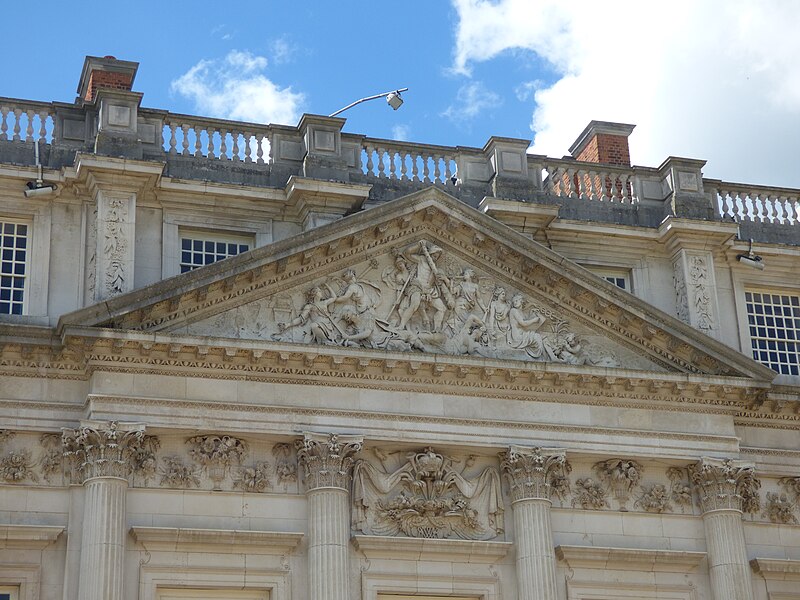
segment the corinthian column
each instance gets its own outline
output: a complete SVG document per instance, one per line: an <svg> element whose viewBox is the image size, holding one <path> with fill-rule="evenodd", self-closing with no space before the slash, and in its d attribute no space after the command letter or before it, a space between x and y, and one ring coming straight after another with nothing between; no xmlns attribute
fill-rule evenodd
<svg viewBox="0 0 800 600"><path fill-rule="evenodd" d="M304 473L308 503L309 543L308 557L309 573L309 600L350 600L348 558L350 530L350 505L349 494L354 456L362 447L364 438L353 436L326 435L307 433L297 443L299 460Z"/></svg>
<svg viewBox="0 0 800 600"><path fill-rule="evenodd" d="M126 531L126 495L133 454L140 449L144 438L144 426L137 424L119 424L115 422L88 422L76 430L63 430L63 440L66 456L75 463L85 489L84 510L80 561L78 597L84 600L123 600L123 572Z"/></svg>
<svg viewBox="0 0 800 600"><path fill-rule="evenodd" d="M554 478L562 479L569 468L565 458L565 451L561 449L511 446L508 451L501 454L501 468L509 483L514 514L515 529L518 600L556 600L555 557L550 515Z"/></svg>
<svg viewBox="0 0 800 600"><path fill-rule="evenodd" d="M704 457L697 463L689 467L690 475L698 495L703 515L712 592L714 600L753 600L753 595L750 566L747 555L742 522L743 511L757 510L759 481L755 478L754 465L738 461L708 458Z"/></svg>

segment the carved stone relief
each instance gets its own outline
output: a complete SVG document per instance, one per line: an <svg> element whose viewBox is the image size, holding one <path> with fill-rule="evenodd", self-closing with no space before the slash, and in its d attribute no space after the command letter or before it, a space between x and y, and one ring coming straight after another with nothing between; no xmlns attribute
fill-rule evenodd
<svg viewBox="0 0 800 600"><path fill-rule="evenodd" d="M528 448L513 446L501 454L501 469L509 483L512 501L531 499L550 499L555 496L563 500L569 492L570 486L568 476L571 470L570 464L566 461L564 449L532 447Z"/></svg>
<svg viewBox="0 0 800 600"><path fill-rule="evenodd" d="M29 480L34 482L38 481L38 476L33 470L34 465L30 450L22 449L23 450L13 451L0 458L0 479L8 483L15 483L24 482Z"/></svg>
<svg viewBox="0 0 800 600"><path fill-rule="evenodd" d="M203 468L212 481L216 490L221 489L222 481L230 471L232 467L240 465L248 450L246 443L235 437L228 435L203 435L193 437L187 440L190 457Z"/></svg>
<svg viewBox="0 0 800 600"><path fill-rule="evenodd" d="M747 463L726 459L703 458L697 463L689 467L689 472L703 512L708 512L712 510L729 509L739 510L745 513L757 513L760 509L760 500L759 491L761 484L755 474L754 465Z"/></svg>
<svg viewBox="0 0 800 600"><path fill-rule="evenodd" d="M796 503L790 499L788 493L778 493L768 492L766 495L767 501L762 516L767 518L771 523L788 524L797 524L798 520L795 514Z"/></svg>
<svg viewBox="0 0 800 600"><path fill-rule="evenodd" d="M378 463L363 458L356 463L353 472L353 527L360 532L371 535L419 537L440 539L451 538L482 540L495 538L504 533L503 504L498 471L493 467L486 467L474 473L469 473L474 464L474 457L459 459L439 453L430 447L417 452L401 452L385 453L380 448L373 449Z"/></svg>
<svg viewBox="0 0 800 600"><path fill-rule="evenodd" d="M682 262L678 257L673 262L673 283L676 295L676 313L678 318L682 321L688 324L690 323L689 302L686 282L683 271Z"/></svg>
<svg viewBox="0 0 800 600"><path fill-rule="evenodd" d="M491 275L483 273L430 240L421 240L410 244L392 248L390 252L339 273L315 280L305 286L277 294L187 326L189 333L313 344L413 352L420 352L581 365L618 366L623 363L633 368L654 368L649 361L589 330L577 327L556 308L534 298Z"/></svg>
<svg viewBox="0 0 800 600"><path fill-rule="evenodd" d="M627 503L634 489L639 484L643 471L643 465L633 460L616 458L596 463L593 468L601 480L612 494L618 503L620 511L627 511Z"/></svg>
<svg viewBox="0 0 800 600"><path fill-rule="evenodd" d="M174 456L162 457L162 467L158 468L161 476L160 484L165 487L186 489L199 487L200 481L201 468L196 465L186 465L180 457Z"/></svg>
<svg viewBox="0 0 800 600"><path fill-rule="evenodd" d="M62 437L66 458L73 466L73 473L80 475L80 481L96 477L114 477L127 478L134 468L133 455L140 450L145 437L143 426L135 424L121 424L115 421L81 426L76 430L64 429Z"/></svg>
<svg viewBox="0 0 800 600"><path fill-rule="evenodd" d="M598 510L609 507L605 491L602 486L591 478L581 478L576 481L574 488L572 503L573 507L579 506L584 509L591 509Z"/></svg>

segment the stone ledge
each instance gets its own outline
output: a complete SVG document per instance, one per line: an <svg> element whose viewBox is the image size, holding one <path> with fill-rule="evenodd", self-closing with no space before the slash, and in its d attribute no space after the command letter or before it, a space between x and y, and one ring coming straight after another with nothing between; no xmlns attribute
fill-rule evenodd
<svg viewBox="0 0 800 600"><path fill-rule="evenodd" d="M0 549L15 548L43 549L57 540L63 531L65 527L57 526L10 525L8 525L0 525Z"/></svg>
<svg viewBox="0 0 800 600"><path fill-rule="evenodd" d="M351 538L353 545L369 559L388 559L423 560L445 562L494 564L507 555L513 544L509 542L414 538L385 537L381 536L357 535Z"/></svg>
<svg viewBox="0 0 800 600"><path fill-rule="evenodd" d="M773 580L800 580L800 560L763 558L755 558L750 561L750 565L754 572L761 575L766 579Z"/></svg>
<svg viewBox="0 0 800 600"><path fill-rule="evenodd" d="M646 549L630 549L624 548L567 546L561 545L556 547L556 554L558 559L564 561L571 568L612 569L631 571L665 572L688 573L695 569L706 557L706 553L702 552Z"/></svg>
<svg viewBox="0 0 800 600"><path fill-rule="evenodd" d="M152 549L156 548L177 551L199 551L205 548L216 553L225 553L225 547L235 548L237 553L242 553L244 548L247 553L260 554L289 554L298 546L304 534L299 533L235 530L153 527L131 527L130 532L136 541Z"/></svg>

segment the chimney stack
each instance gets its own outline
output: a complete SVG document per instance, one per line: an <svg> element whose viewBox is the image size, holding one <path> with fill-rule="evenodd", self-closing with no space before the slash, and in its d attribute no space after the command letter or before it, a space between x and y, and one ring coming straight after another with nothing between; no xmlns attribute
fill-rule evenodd
<svg viewBox="0 0 800 600"><path fill-rule="evenodd" d="M635 127L635 125L592 120L568 150L577 161L599 163L620 166L631 166L628 137Z"/></svg>
<svg viewBox="0 0 800 600"><path fill-rule="evenodd" d="M98 57L86 56L77 90L78 98L92 103L95 99L98 89L107 88L126 91L131 91L133 83L139 64L134 62L119 60L112 56Z"/></svg>

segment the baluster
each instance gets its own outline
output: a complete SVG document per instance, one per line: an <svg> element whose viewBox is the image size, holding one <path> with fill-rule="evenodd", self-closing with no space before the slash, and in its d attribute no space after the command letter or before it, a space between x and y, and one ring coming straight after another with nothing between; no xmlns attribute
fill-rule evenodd
<svg viewBox="0 0 800 600"><path fill-rule="evenodd" d="M244 163L252 163L252 158L251 135L248 131L243 132L244 144L244 150L245 156Z"/></svg>
<svg viewBox="0 0 800 600"><path fill-rule="evenodd" d="M189 156L189 136L188 138L189 131L189 127L186 123L181 125L182 137L182 150L181 154L185 156Z"/></svg>
<svg viewBox="0 0 800 600"><path fill-rule="evenodd" d="M586 194L588 199L594 201L599 200L597 193L597 183L596 181L597 177L596 172L592 170L588 170L586 173Z"/></svg>
<svg viewBox="0 0 800 600"><path fill-rule="evenodd" d="M26 111L27 118L26 137L25 141L30 142L34 141L33 135L34 131L34 126L33 121L35 114L34 110L30 109Z"/></svg>
<svg viewBox="0 0 800 600"><path fill-rule="evenodd" d="M207 127L206 130L208 138L207 141L207 158L211 159L215 158L215 153L214 134L216 130L212 127Z"/></svg>
<svg viewBox="0 0 800 600"><path fill-rule="evenodd" d="M219 156L220 160L230 160L227 152L227 141L228 131L225 129L220 129L220 152Z"/></svg>
<svg viewBox="0 0 800 600"><path fill-rule="evenodd" d="M407 161L410 155L409 151L402 151L400 155L401 160L400 165L400 179L403 181L408 181L407 168Z"/></svg>
<svg viewBox="0 0 800 600"><path fill-rule="evenodd" d="M416 182L420 182L419 171L418 165L419 155L415 154L411 154L412 162L411 161L412 168L412 181Z"/></svg>
<svg viewBox="0 0 800 600"><path fill-rule="evenodd" d="M257 147L256 150L257 154L257 158L256 163L260 165L264 164L263 154L263 150L262 141L264 137L263 133L256 133L255 135Z"/></svg>
<svg viewBox="0 0 800 600"><path fill-rule="evenodd" d="M577 192L576 181L576 169L572 168L566 168L568 179L567 185L569 186L569 192L568 196L571 198L576 199L579 197Z"/></svg>
<svg viewBox="0 0 800 600"><path fill-rule="evenodd" d="M762 196L764 201L764 206L765 218L771 223L777 222L777 211L775 207L775 197L770 195L771 194L767 193Z"/></svg>
<svg viewBox="0 0 800 600"><path fill-rule="evenodd" d="M429 163L430 157L426 155L422 155L423 161L423 182L427 183L431 183L430 174Z"/></svg>
<svg viewBox="0 0 800 600"><path fill-rule="evenodd" d="M239 152L240 154L239 143L240 132L231 132L232 140L232 145L231 160L235 162L240 162Z"/></svg>
<svg viewBox="0 0 800 600"><path fill-rule="evenodd" d="M789 213L789 217L792 223L796 226L800 226L800 197L795 197L788 200Z"/></svg>
<svg viewBox="0 0 800 600"><path fill-rule="evenodd" d="M452 165L453 159L449 156L444 156L445 166L445 185L453 185L452 178L453 178Z"/></svg>
<svg viewBox="0 0 800 600"><path fill-rule="evenodd" d="M22 110L18 108L14 110L15 122L13 130L13 136L12 141L21 141L20 133L21 127L20 121L22 112Z"/></svg>
<svg viewBox="0 0 800 600"><path fill-rule="evenodd" d="M441 157L432 154L433 163L434 167L433 182L435 183L444 181L441 178L440 161Z"/></svg>
<svg viewBox="0 0 800 600"><path fill-rule="evenodd" d="M579 199L586 200L590 198L586 193L586 182L585 178L587 172L579 168L576 173L576 191Z"/></svg>
<svg viewBox="0 0 800 600"><path fill-rule="evenodd" d="M733 199L729 192L720 190L721 201L722 205L722 215L725 217L735 218L734 205Z"/></svg>
<svg viewBox="0 0 800 600"><path fill-rule="evenodd" d="M378 178L386 178L386 174L385 172L386 168L385 161L385 155L386 153L384 149L379 146L376 148L378 164Z"/></svg>
<svg viewBox="0 0 800 600"><path fill-rule="evenodd" d="M202 148L202 142L201 137L203 129L198 125L194 125L195 141L195 150L194 157L203 157Z"/></svg>
<svg viewBox="0 0 800 600"><path fill-rule="evenodd" d="M274 150L275 146L273 142L274 136L271 131L266 134L265 138L268 144L268 162L271 166L274 162Z"/></svg>
<svg viewBox="0 0 800 600"><path fill-rule="evenodd" d="M43 110L38 113L40 126L38 136L39 140L42 141L47 142L47 132L46 128L47 120L49 113L45 110Z"/></svg>
<svg viewBox="0 0 800 600"><path fill-rule="evenodd" d="M366 158L366 162L363 168L363 172L367 175L373 175L374 164L373 159L373 147L368 144L363 148L365 148Z"/></svg>
<svg viewBox="0 0 800 600"><path fill-rule="evenodd" d="M622 202L625 203L632 204L633 202L630 186L629 184L630 178L627 174L622 174L620 177L620 181L621 185L620 192Z"/></svg>
<svg viewBox="0 0 800 600"><path fill-rule="evenodd" d="M169 151L168 149L169 154L173 155L177 153L176 125L173 123L169 123L168 126L170 131L169 146Z"/></svg>
<svg viewBox="0 0 800 600"><path fill-rule="evenodd" d="M556 196L560 195L557 190L558 182L558 167L551 167L545 163L545 169L547 173L546 183L547 187L547 192L551 195Z"/></svg>
<svg viewBox="0 0 800 600"><path fill-rule="evenodd" d="M0 140L7 141L8 137L7 133L8 129L7 116L9 112L9 108L3 105L0 109L1 120L0 121Z"/></svg>
<svg viewBox="0 0 800 600"><path fill-rule="evenodd" d="M388 174L390 179L398 179L397 172L396 160L397 156L397 152L393 150L390 150L388 156L388 166L389 172Z"/></svg>

